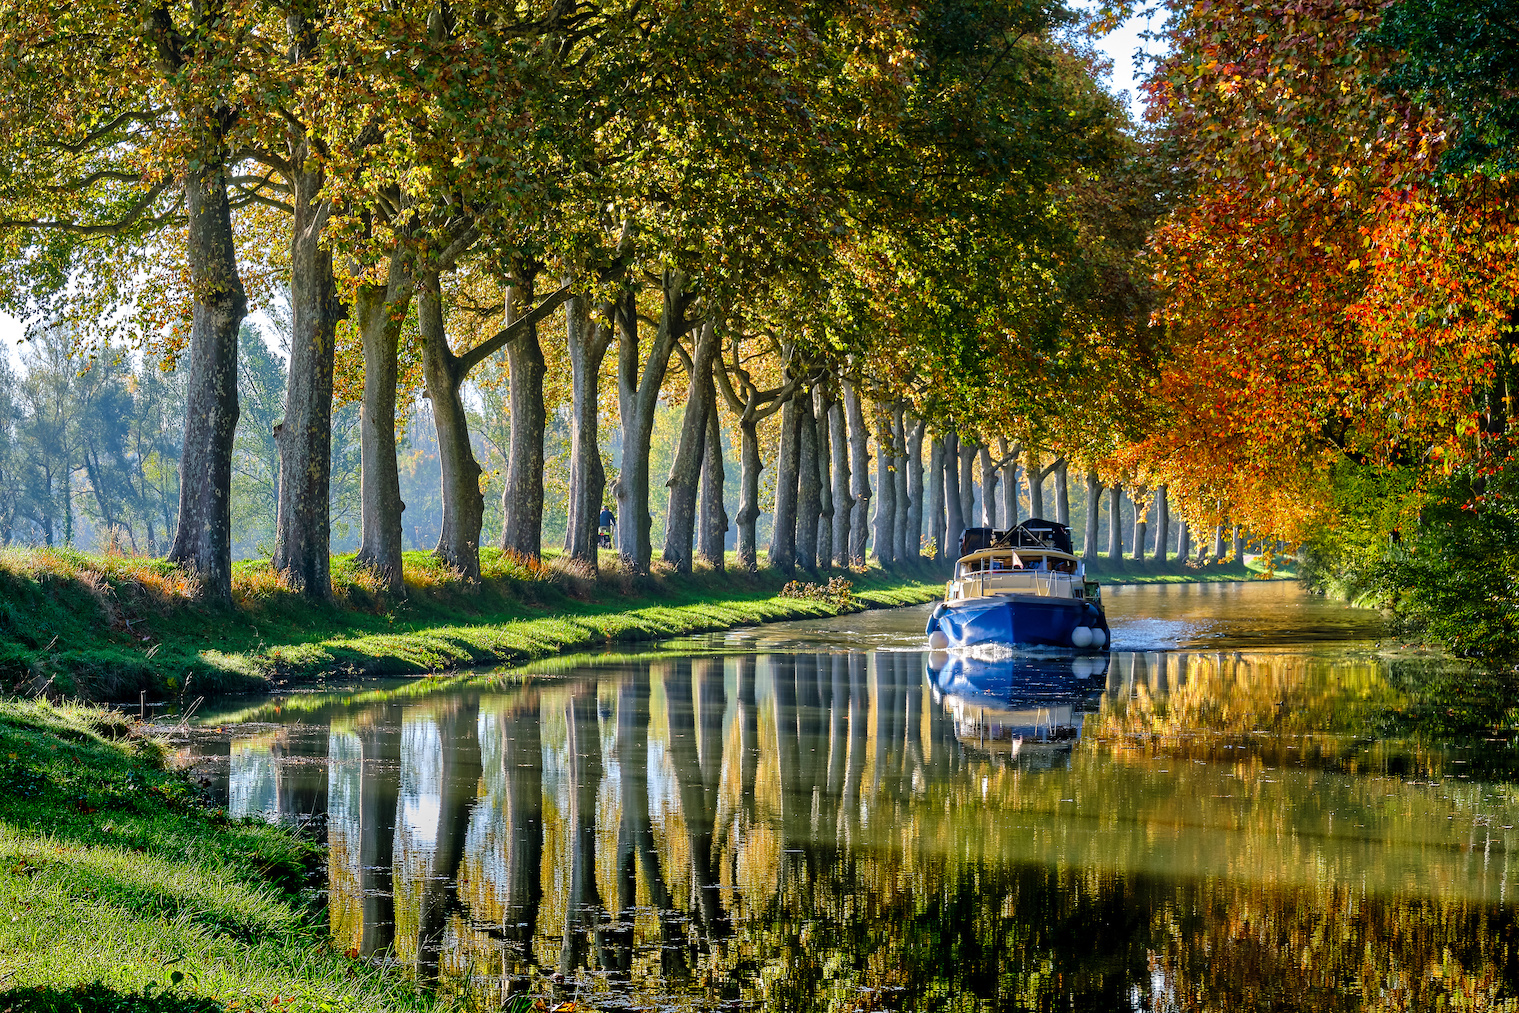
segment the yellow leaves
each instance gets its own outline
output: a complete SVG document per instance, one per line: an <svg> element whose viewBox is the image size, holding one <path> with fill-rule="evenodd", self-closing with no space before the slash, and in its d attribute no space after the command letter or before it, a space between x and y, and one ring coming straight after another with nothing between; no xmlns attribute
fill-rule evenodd
<svg viewBox="0 0 1519 1013"><path fill-rule="evenodd" d="M1352 259L1346 266L1348 270L1353 271L1357 269L1361 266L1361 261L1358 259Z"/></svg>

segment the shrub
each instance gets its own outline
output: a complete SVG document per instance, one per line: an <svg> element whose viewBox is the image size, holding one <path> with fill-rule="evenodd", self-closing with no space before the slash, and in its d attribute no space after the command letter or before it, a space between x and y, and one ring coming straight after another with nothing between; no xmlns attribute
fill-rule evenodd
<svg viewBox="0 0 1519 1013"><path fill-rule="evenodd" d="M821 585L793 580L785 585L780 593L780 597L823 601L839 609L848 609L856 606L857 602L852 589L852 582L841 576L835 576L825 585Z"/></svg>

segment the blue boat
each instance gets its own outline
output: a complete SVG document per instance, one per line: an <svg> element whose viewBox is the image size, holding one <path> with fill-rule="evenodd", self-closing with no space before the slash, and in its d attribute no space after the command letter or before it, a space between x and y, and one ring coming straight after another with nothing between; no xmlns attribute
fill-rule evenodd
<svg viewBox="0 0 1519 1013"><path fill-rule="evenodd" d="M953 578L946 586L945 600L933 611L926 628L930 649L943 650L991 643L1096 650L1107 648L1110 636L1097 581L1086 578L1084 565L1074 556L1067 526L1035 518L1004 531L982 528L967 528L961 539L961 551Z"/></svg>

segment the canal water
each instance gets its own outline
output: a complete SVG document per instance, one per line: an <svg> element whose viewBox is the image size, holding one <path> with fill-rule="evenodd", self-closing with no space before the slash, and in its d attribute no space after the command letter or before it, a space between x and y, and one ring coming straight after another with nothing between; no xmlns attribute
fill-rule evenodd
<svg viewBox="0 0 1519 1013"><path fill-rule="evenodd" d="M207 717L184 752L234 814L298 821L329 844L326 906L337 945L489 1006L520 990L585 1009L1288 1010L1502 1008L1519 994L1517 750L1494 730L1514 723L1508 680L1421 655L1390 640L1379 616L1307 595L1290 582L1107 588L1114 650L1101 655L989 652L968 656L924 652L925 609L871 612L825 621L780 624L463 678L246 701Z"/></svg>

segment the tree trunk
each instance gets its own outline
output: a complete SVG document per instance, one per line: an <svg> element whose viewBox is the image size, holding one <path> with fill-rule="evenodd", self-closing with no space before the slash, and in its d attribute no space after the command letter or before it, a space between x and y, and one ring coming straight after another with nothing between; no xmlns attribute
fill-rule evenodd
<svg viewBox="0 0 1519 1013"><path fill-rule="evenodd" d="M504 519L501 548L526 561L540 558L544 494L543 478L546 413L544 401L544 379L546 368L535 324L508 345L510 435L507 468L502 497ZM533 272L521 271L507 291L507 324L532 310L534 295Z"/></svg>
<svg viewBox="0 0 1519 1013"><path fill-rule="evenodd" d="M611 341L610 307L604 307L596 320L591 321L589 301L581 296L573 296L566 303L567 346L572 375L570 476L564 551L570 558L585 563L593 572L597 571L599 518L605 491L605 471L601 459L598 436L599 380L602 361Z"/></svg>
<svg viewBox="0 0 1519 1013"><path fill-rule="evenodd" d="M1009 530L1019 524L1019 511L1017 477L1017 458L1018 450L1016 446L1010 449L1006 439L998 437L998 454L1002 464L1000 480L1003 493L1002 521Z"/></svg>
<svg viewBox="0 0 1519 1013"><path fill-rule="evenodd" d="M1095 470L1088 470L1086 477L1086 515L1083 549L1083 558L1090 560L1097 558L1101 497L1103 487Z"/></svg>
<svg viewBox="0 0 1519 1013"><path fill-rule="evenodd" d="M737 516L737 548L740 566L751 572L757 569L757 541L756 526L759 515L759 476L763 465L758 451L757 423L751 414L747 413L739 419L741 464L740 512Z"/></svg>
<svg viewBox="0 0 1519 1013"><path fill-rule="evenodd" d="M1224 544L1225 534L1225 524L1220 524L1215 527L1212 547L1211 552L1211 558L1214 563L1219 563L1223 562L1225 554Z"/></svg>
<svg viewBox="0 0 1519 1013"><path fill-rule="evenodd" d="M725 477L719 418L716 401L716 393L710 371L707 380L709 409L707 413L707 427L700 480L699 552L703 560L719 573L725 571L725 551L726 535L729 525L724 505Z"/></svg>
<svg viewBox="0 0 1519 1013"><path fill-rule="evenodd" d="M1179 524L1177 558L1178 562L1185 564L1190 562L1191 546L1190 529L1188 524L1184 521Z"/></svg>
<svg viewBox="0 0 1519 1013"><path fill-rule="evenodd" d="M907 492L909 505L907 515L907 534L905 560L911 562L920 562L922 553L923 508L924 499L922 453L926 424L922 419L910 418L907 434Z"/></svg>
<svg viewBox="0 0 1519 1013"><path fill-rule="evenodd" d="M1233 561L1237 564L1244 564L1245 542L1243 531L1241 525L1235 524L1233 527L1233 541L1232 545Z"/></svg>
<svg viewBox="0 0 1519 1013"><path fill-rule="evenodd" d="M479 579L479 539L483 515L483 498L479 483L481 471L472 451L464 406L459 391L461 377L446 338L438 274L434 271L420 273L417 279L417 300L425 392L431 403L439 451L442 499L442 523L436 555L471 580ZM518 418L513 414L514 429Z"/></svg>
<svg viewBox="0 0 1519 1013"><path fill-rule="evenodd" d="M981 525L995 528L999 526L998 520L997 499L995 493L999 479L999 469L996 468L988 445L982 444L978 450L978 459L982 492Z"/></svg>
<svg viewBox="0 0 1519 1013"><path fill-rule="evenodd" d="M945 541L944 546L945 558L952 562L958 559L959 539L965 528L963 501L960 486L960 469L958 465L960 454L958 435L952 428L944 435L944 498L946 513Z"/></svg>
<svg viewBox="0 0 1519 1013"><path fill-rule="evenodd" d="M1109 490L1109 509L1108 556L1110 561L1115 563L1122 559L1123 552L1122 523L1122 509L1123 493L1122 486L1115 483Z"/></svg>
<svg viewBox="0 0 1519 1013"><path fill-rule="evenodd" d="M1045 519L1043 493L1043 479L1044 473L1039 452L1033 446L1025 449L1024 469L1030 492L1030 517Z"/></svg>
<svg viewBox="0 0 1519 1013"><path fill-rule="evenodd" d="M1060 458L1054 466L1055 522L1069 526L1070 511L1069 506L1068 473L1068 466L1065 458Z"/></svg>
<svg viewBox="0 0 1519 1013"><path fill-rule="evenodd" d="M821 499L819 483L819 445L811 391L803 389L796 394L798 437L798 490L795 526L796 557L797 565L809 571L818 568L818 530L821 511Z"/></svg>
<svg viewBox="0 0 1519 1013"><path fill-rule="evenodd" d="M965 526L976 526L974 469L977 449L975 442L967 443L961 442L958 447L959 487L961 514Z"/></svg>
<svg viewBox="0 0 1519 1013"><path fill-rule="evenodd" d="M1163 563L1168 562L1170 526L1170 522L1167 485L1162 484L1157 488L1156 499L1156 543L1153 558Z"/></svg>
<svg viewBox="0 0 1519 1013"><path fill-rule="evenodd" d="M689 573L691 569L698 485L704 454L709 412L715 411L712 377L712 370L718 346L714 325L709 321L700 328L694 341L688 388L689 392L675 457L667 483L669 494L663 559L673 565L678 573Z"/></svg>
<svg viewBox="0 0 1519 1013"><path fill-rule="evenodd" d="M945 454L943 436L936 433L931 439L929 445L929 464L927 480L928 507L927 512L927 523L929 535L934 541L933 559L937 562L947 557L946 539L944 469Z"/></svg>
<svg viewBox="0 0 1519 1013"><path fill-rule="evenodd" d="M290 174L292 204L291 283L292 327L285 413L278 440L281 463L274 568L307 597L321 601L330 597L330 456L335 334L345 310L338 297L330 247L321 243L330 205L319 197L326 173L298 169ZM310 154L304 141L294 145L293 164L302 165Z"/></svg>
<svg viewBox="0 0 1519 1013"><path fill-rule="evenodd" d="M654 412L675 342L685 328L684 312L688 297L684 291L686 276L680 271L668 271L662 280L663 310L657 332L646 359L640 363L635 294L627 293L619 300L618 399L623 441L622 465L616 485L619 525L619 549L624 561L635 573L648 573L652 557L651 529L652 521L649 508L649 461Z"/></svg>
<svg viewBox="0 0 1519 1013"><path fill-rule="evenodd" d="M392 594L404 594L403 569L402 514L405 508L400 496L396 436L396 401L400 334L412 295L412 281L403 267L399 248L391 257L387 285L362 285L356 294L354 319L361 338L364 363L364 381L360 419L361 465L361 542L356 562L376 571Z"/></svg>
<svg viewBox="0 0 1519 1013"><path fill-rule="evenodd" d="M1133 548L1133 560L1142 561L1146 558L1147 538L1147 517L1149 506L1145 499L1145 490L1141 487L1131 497L1134 509Z"/></svg>
<svg viewBox="0 0 1519 1013"><path fill-rule="evenodd" d="M769 552L769 560L772 566L788 573L793 569L797 555L796 540L796 527L800 438L800 408L793 397L784 404L781 410L780 438L776 460L777 476L772 536Z"/></svg>
<svg viewBox="0 0 1519 1013"><path fill-rule="evenodd" d="M851 566L863 566L866 558L866 545L869 533L867 520L872 492L869 477L868 435L858 394L852 383L846 378L842 382L848 433L852 503L850 519L849 554Z"/></svg>
<svg viewBox="0 0 1519 1013"><path fill-rule="evenodd" d="M893 474L895 490L892 536L893 540L893 559L898 562L910 562L914 553L909 548L907 536L907 518L912 505L908 491L907 456L907 422L903 405L899 400L893 410Z"/></svg>
<svg viewBox="0 0 1519 1013"><path fill-rule="evenodd" d="M178 525L168 560L195 571L204 597L231 604L231 542L230 491L233 441L238 418L237 375L238 335L248 306L237 264L227 188L227 169L219 158L188 173L184 184L187 219L187 258L193 299L185 425L179 465L179 500Z"/></svg>
<svg viewBox="0 0 1519 1013"><path fill-rule="evenodd" d="M817 442L817 468L819 488L819 514L817 526L817 561L819 569L830 569L834 558L833 533L835 512L832 483L832 447L830 414L833 405L825 384L820 382L812 390L813 416Z"/></svg>
<svg viewBox="0 0 1519 1013"><path fill-rule="evenodd" d="M892 565L895 557L894 518L896 502L896 486L893 471L891 416L889 407L883 403L876 403L876 470L878 494L873 522L874 555L883 567Z"/></svg>
<svg viewBox="0 0 1519 1013"><path fill-rule="evenodd" d="M849 441L843 403L834 402L827 415L829 428L832 463L833 541L835 566L845 570L851 563L850 543L854 500L851 491L851 471L849 457Z"/></svg>

